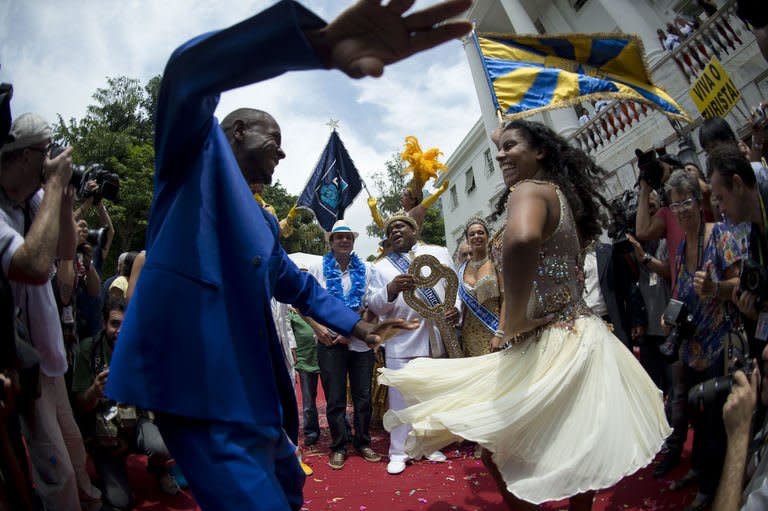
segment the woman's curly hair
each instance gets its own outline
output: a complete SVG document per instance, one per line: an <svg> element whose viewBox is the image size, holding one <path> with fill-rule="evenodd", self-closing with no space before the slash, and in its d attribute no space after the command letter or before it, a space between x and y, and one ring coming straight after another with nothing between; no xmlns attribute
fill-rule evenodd
<svg viewBox="0 0 768 511"><path fill-rule="evenodd" d="M532 149L541 149L545 154L541 162L546 178L559 186L567 199L577 225L583 247L599 236L602 230L604 219L600 206L610 210L607 200L597 191L604 183L600 180L606 172L585 152L570 145L566 140L544 124L522 120L514 120L505 125L504 130L517 129ZM496 205L495 218L504 213L510 190L508 189L501 197Z"/></svg>

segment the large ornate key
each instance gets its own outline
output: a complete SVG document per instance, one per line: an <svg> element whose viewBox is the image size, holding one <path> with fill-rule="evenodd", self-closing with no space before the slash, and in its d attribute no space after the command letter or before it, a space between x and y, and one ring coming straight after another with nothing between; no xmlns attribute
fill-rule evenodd
<svg viewBox="0 0 768 511"><path fill-rule="evenodd" d="M457 337L455 327L447 323L445 319L445 312L454 307L458 286L458 277L452 269L443 265L433 255L422 255L415 258L410 265L408 273L413 276L417 288L432 288L436 284L442 279L446 279L445 296L442 302L434 305L427 304L417 293L417 289L408 290L403 292L403 297L406 303L423 317L434 321L440 333L442 341L450 358L460 358L464 356ZM423 276L422 268L429 268L429 275Z"/></svg>

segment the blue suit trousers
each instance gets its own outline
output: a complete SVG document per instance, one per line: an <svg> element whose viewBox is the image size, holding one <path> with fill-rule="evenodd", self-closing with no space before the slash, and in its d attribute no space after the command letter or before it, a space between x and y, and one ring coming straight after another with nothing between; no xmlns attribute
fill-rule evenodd
<svg viewBox="0 0 768 511"><path fill-rule="evenodd" d="M206 421L159 413L156 422L169 449L187 479L190 488L199 506L205 511L227 511L237 509L259 511L299 511L303 503L302 490L305 478L296 455L296 448L282 428L277 427L215 421Z"/></svg>

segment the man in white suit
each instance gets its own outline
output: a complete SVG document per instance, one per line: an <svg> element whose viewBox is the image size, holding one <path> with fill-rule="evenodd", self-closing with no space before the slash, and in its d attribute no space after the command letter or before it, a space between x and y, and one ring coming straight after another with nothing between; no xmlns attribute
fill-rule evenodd
<svg viewBox="0 0 768 511"><path fill-rule="evenodd" d="M428 254L437 258L440 263L453 269L452 260L447 248L427 244L417 241L418 229L416 221L403 211L392 216L385 222L384 229L392 248L391 253L377 262L374 267L369 298L369 310L384 320L392 318L415 319L422 321L416 330L405 331L394 336L386 343L386 367L392 369L403 368L412 358L431 357L437 358L446 356L446 350L434 321L424 319L404 301L402 292L416 288L414 278L406 272L412 260L418 256ZM410 427L404 424L392 430L390 434L389 462L387 468L388 474L398 474L404 471L409 458L405 452L405 443ZM389 388L389 409L400 410L407 406L398 390ZM460 302L458 297L452 297L455 306L446 311L445 318L450 325L457 325L460 319L459 308ZM443 279L432 288L442 303L445 297L445 283ZM432 461L445 461L446 457L438 450L427 457Z"/></svg>

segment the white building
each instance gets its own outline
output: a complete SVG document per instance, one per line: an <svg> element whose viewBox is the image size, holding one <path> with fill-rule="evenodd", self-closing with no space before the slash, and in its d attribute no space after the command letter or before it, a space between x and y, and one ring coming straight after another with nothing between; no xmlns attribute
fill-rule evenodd
<svg viewBox="0 0 768 511"><path fill-rule="evenodd" d="M603 194L609 198L634 185L637 175L634 148L648 149L663 146L686 161L699 159L698 128L703 121L689 94L690 87L711 57L716 54L743 97L726 118L742 137L749 132L749 112L761 101L768 97L768 66L759 51L753 35L735 15L735 0L715 1L720 7L714 16L708 18L694 0L476 0L467 18L475 22L478 32L526 33L621 32L638 34L646 49L646 58L654 83L663 88L695 119L693 124L675 126L661 113L634 102L613 101L596 113L593 104L582 104L589 113L589 121L580 127L575 108L558 109L530 117L546 124L591 154L602 167L610 172ZM463 234L464 223L472 216L490 217L505 187L495 158L497 150L488 136L499 123L479 56L471 37L464 44L482 113L459 146L446 161L449 171L442 179L448 179L451 185L441 199L448 248L454 254ZM700 21L700 27L671 52L663 49L657 33L680 14L694 17Z"/></svg>

